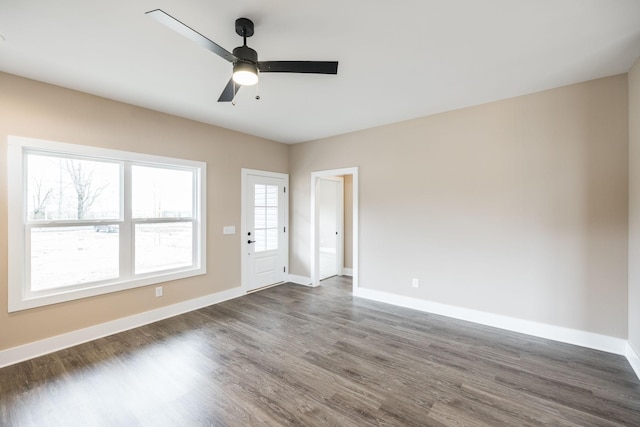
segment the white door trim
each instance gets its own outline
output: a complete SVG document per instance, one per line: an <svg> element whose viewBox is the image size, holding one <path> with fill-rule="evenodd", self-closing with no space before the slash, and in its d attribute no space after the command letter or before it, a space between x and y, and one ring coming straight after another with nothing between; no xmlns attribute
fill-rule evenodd
<svg viewBox="0 0 640 427"><path fill-rule="evenodd" d="M311 230L310 228L311 258L310 262L311 286L319 286L319 225L318 221L319 213L319 208L318 193L316 189L318 181L321 177L331 177L348 175L352 175L353 179L353 264L352 268L353 278L353 292L359 287L359 242L358 238L359 232L359 226L358 222L359 214L359 200L358 167L345 168L311 172L311 185L310 200L311 204L310 217Z"/></svg>
<svg viewBox="0 0 640 427"><path fill-rule="evenodd" d="M286 273L285 278L289 271L289 202L289 174L243 168L241 170L241 224L240 228L241 272L241 288L244 294L249 291L249 285L248 266L249 262L247 254L245 240L248 240L246 225L246 185L248 176L251 175L274 178L284 179L285 183L284 212L284 225L286 228L286 236L284 246L284 258Z"/></svg>

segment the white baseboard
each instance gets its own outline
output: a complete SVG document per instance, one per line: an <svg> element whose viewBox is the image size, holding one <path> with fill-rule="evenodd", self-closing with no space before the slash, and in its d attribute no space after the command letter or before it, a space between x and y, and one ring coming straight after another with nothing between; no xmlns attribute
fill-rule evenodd
<svg viewBox="0 0 640 427"><path fill-rule="evenodd" d="M626 356L636 374L640 379L640 353L628 342L622 339L519 319L412 298L364 288L355 288L354 296L481 324L507 330L595 349ZM90 341L138 327L245 295L240 287L228 290L134 315L27 344L0 351L0 368ZM311 278L289 274L288 281L299 285L311 286Z"/></svg>
<svg viewBox="0 0 640 427"><path fill-rule="evenodd" d="M353 269L351 268L343 268L342 271L342 275L347 276L353 277Z"/></svg>
<svg viewBox="0 0 640 427"><path fill-rule="evenodd" d="M0 351L0 368L90 341L138 327L215 304L241 296L246 294L239 287L156 309L119 319L34 342Z"/></svg>
<svg viewBox="0 0 640 427"><path fill-rule="evenodd" d="M636 349L630 344L632 343L627 342L626 352L626 356L631 366L635 372L640 380L640 352L636 351Z"/></svg>
<svg viewBox="0 0 640 427"><path fill-rule="evenodd" d="M292 274L288 274L288 282L289 282L300 285L308 286L312 286L312 281L310 277L301 276Z"/></svg>
<svg viewBox="0 0 640 427"><path fill-rule="evenodd" d="M627 340L573 329L520 319L433 302L364 288L355 288L354 296L391 304L449 317L543 338L581 346L621 355L627 355Z"/></svg>

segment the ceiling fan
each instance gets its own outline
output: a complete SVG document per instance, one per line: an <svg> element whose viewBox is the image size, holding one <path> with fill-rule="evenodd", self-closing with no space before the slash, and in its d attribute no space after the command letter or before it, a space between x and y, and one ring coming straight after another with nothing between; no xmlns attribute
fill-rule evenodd
<svg viewBox="0 0 640 427"><path fill-rule="evenodd" d="M254 23L248 18L238 18L235 23L235 29L237 34L243 37L243 45L233 49L233 54L201 34L160 9L156 9L145 13L164 25L188 38L233 64L233 74L219 98L217 102L232 102L240 87L257 84L258 78L258 72L302 73L325 74L337 74L338 61L258 61L258 56L255 50L247 46L246 39L254 34Z"/></svg>

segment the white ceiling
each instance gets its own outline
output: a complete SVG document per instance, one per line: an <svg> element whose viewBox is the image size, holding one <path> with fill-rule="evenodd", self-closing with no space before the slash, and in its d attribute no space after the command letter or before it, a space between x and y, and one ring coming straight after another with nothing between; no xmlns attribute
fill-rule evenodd
<svg viewBox="0 0 640 427"><path fill-rule="evenodd" d="M640 0L325 0L321 1L267 0L109 0L0 0L0 22L0 70L22 76L287 143L302 142L626 72L640 55ZM234 29L234 19L243 16L255 21L255 34L247 44L257 50L261 60L339 60L338 75L262 74L259 86L260 101L255 101L256 89L247 86L239 92L236 105L215 102L231 75L231 64L146 16L144 12L160 8L229 50L242 44Z"/></svg>

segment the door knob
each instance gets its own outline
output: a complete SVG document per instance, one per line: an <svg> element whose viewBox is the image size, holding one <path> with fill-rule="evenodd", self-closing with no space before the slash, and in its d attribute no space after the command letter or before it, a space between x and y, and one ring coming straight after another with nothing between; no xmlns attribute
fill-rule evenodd
<svg viewBox="0 0 640 427"><path fill-rule="evenodd" d="M257 241L249 240L248 241L247 243L249 244L254 243Z"/></svg>

